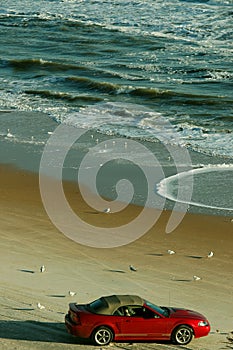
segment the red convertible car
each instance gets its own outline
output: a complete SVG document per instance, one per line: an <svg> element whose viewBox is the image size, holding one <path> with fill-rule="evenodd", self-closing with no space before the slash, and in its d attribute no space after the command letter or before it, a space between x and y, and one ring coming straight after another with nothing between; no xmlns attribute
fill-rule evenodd
<svg viewBox="0 0 233 350"><path fill-rule="evenodd" d="M205 316L195 311L171 307L158 306L138 296L132 295L112 295L110 296L104 296L88 304L82 304L70 303L68 313L65 317L65 321L66 327L69 333L77 337L90 339L96 345L103 346L108 344L113 341L122 341L124 342L168 340L175 344L182 345L186 345L191 341L193 337L200 337L207 336L210 331L210 326L208 321Z"/></svg>

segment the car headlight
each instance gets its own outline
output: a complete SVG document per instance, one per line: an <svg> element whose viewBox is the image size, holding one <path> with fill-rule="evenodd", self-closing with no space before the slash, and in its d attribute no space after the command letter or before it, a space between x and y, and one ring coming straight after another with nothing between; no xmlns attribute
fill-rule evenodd
<svg viewBox="0 0 233 350"><path fill-rule="evenodd" d="M208 326L208 322L206 321L200 321L198 324L198 326Z"/></svg>

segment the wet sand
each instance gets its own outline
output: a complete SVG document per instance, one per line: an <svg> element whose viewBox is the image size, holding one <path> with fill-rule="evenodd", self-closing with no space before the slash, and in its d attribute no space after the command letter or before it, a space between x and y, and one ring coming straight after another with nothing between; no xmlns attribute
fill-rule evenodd
<svg viewBox="0 0 233 350"><path fill-rule="evenodd" d="M203 350L216 350L233 348L225 336L233 329L233 283L232 279L233 263L233 224L230 217L221 217L187 214L182 222L172 234L165 234L165 227L170 213L165 210L157 222L144 236L128 245L112 248L93 248L79 244L71 240L58 230L50 220L42 204L40 195L37 175L1 165L0 172L1 239L0 244L0 257L1 289L0 298L1 312L0 325L1 349L99 349L91 345L80 343L77 339L67 334L64 324L64 317L70 301L88 302L102 295L131 293L139 295L160 305L167 305L194 309L206 315L211 324L211 334L203 339L195 339L184 349ZM82 201L77 186L71 183L64 183L67 198L81 218L94 226L111 227L125 223L139 213L141 208L131 206L119 214L96 213ZM141 343L132 345L115 343L110 345L110 349L177 349L182 347L161 343ZM137 266L137 272L132 272L128 269L130 264ZM42 311L37 308L38 301L46 307ZM68 290L76 291L75 297L69 297ZM45 265L46 269L45 273L40 273L40 265ZM193 281L194 274L200 276L201 280ZM210 251L214 252L213 258L206 258ZM175 254L171 255L167 253L168 249L175 250Z"/></svg>

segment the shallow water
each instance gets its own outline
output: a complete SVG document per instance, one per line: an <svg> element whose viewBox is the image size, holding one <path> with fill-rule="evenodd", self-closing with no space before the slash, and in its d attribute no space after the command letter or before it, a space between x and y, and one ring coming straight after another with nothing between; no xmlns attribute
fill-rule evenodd
<svg viewBox="0 0 233 350"><path fill-rule="evenodd" d="M83 155L102 141L118 138L140 142L153 152L166 177L182 171L200 167L207 170L201 174L194 174L195 178L191 203L195 204L191 210L218 213L228 213L232 206L233 133L232 94L233 81L232 0L194 1L130 1L121 0L113 1L39 1L25 0L17 3L11 0L6 0L0 9L0 70L0 110L13 110L13 113L0 113L1 161L20 165L25 168L38 170L41 155L46 142L56 127L61 123L89 132L78 143L79 157L73 152L65 164L64 175L68 178L77 178L77 169ZM177 185L175 178L171 178L160 186L156 177L155 188L160 187L160 194L171 199L168 206L173 204ZM111 197L116 192L104 182L101 192ZM101 149L95 154L111 153L111 147ZM147 151L139 159L146 167ZM141 192L134 200L141 203L143 196ZM208 172L211 164L218 164L214 171ZM228 171L222 171L221 165L228 164ZM184 150L189 153L189 160ZM135 161L138 155L134 154Z"/></svg>

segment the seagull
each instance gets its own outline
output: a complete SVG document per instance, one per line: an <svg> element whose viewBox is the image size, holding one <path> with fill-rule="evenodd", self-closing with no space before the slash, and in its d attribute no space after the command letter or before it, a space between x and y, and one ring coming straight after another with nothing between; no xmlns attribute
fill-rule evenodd
<svg viewBox="0 0 233 350"><path fill-rule="evenodd" d="M210 252L209 253L207 257L209 258L213 257L214 253L212 251Z"/></svg>
<svg viewBox="0 0 233 350"><path fill-rule="evenodd" d="M75 294L76 296L76 292L70 291L68 293L72 298Z"/></svg>
<svg viewBox="0 0 233 350"><path fill-rule="evenodd" d="M42 273L45 272L45 266L43 264L40 268L40 272Z"/></svg>
<svg viewBox="0 0 233 350"><path fill-rule="evenodd" d="M175 251L169 249L168 251L167 249L168 254L173 255L171 254L175 254Z"/></svg>
<svg viewBox="0 0 233 350"><path fill-rule="evenodd" d="M109 208L107 208L102 211L105 213L111 213L111 209Z"/></svg>
<svg viewBox="0 0 233 350"><path fill-rule="evenodd" d="M195 275L193 277L194 282L195 281L201 280L201 278Z"/></svg>
<svg viewBox="0 0 233 350"><path fill-rule="evenodd" d="M13 138L14 137L13 133L12 135L9 128L7 131L7 135L5 135L9 138Z"/></svg>
<svg viewBox="0 0 233 350"><path fill-rule="evenodd" d="M129 269L132 271L136 272L137 270L133 265L129 265Z"/></svg>
<svg viewBox="0 0 233 350"><path fill-rule="evenodd" d="M37 304L37 306L40 310L45 309L45 306L41 305L39 301Z"/></svg>

